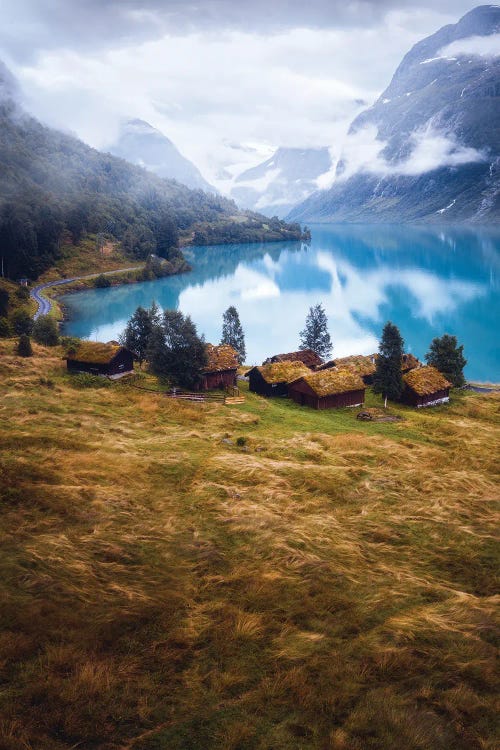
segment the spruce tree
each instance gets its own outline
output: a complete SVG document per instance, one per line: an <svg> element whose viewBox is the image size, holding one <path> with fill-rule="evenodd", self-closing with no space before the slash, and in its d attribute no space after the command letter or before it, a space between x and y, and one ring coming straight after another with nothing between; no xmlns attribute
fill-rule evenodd
<svg viewBox="0 0 500 750"><path fill-rule="evenodd" d="M234 348L237 352L240 365L244 363L246 357L245 336L240 321L238 312L234 306L230 306L223 314L223 318L222 337L220 343L223 345L228 345Z"/></svg>
<svg viewBox="0 0 500 750"><path fill-rule="evenodd" d="M21 334L18 341L17 352L19 356L26 357L31 357L33 354L30 338L27 334Z"/></svg>
<svg viewBox="0 0 500 750"><path fill-rule="evenodd" d="M463 370L467 362L463 355L463 345L458 346L456 337L445 333L443 336L434 338L425 357L427 363L439 370L454 387L461 387L465 384L465 380Z"/></svg>
<svg viewBox="0 0 500 750"><path fill-rule="evenodd" d="M373 382L373 389L375 393L379 393L384 395L386 403L388 399L395 401L400 400L404 386L402 378L402 360L404 343L399 330L394 324L388 321L384 327L381 340L379 346L379 353L376 364L376 369Z"/></svg>
<svg viewBox="0 0 500 750"><path fill-rule="evenodd" d="M317 304L315 307L310 307L309 312L306 318L305 327L300 333L300 350L310 349L316 353L319 357L325 360L330 356L332 349L332 344L328 329L328 323L325 311L321 304Z"/></svg>

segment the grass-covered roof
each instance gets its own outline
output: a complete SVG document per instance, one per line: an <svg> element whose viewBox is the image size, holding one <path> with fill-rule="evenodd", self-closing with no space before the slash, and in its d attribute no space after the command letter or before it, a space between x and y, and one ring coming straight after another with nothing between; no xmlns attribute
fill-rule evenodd
<svg viewBox="0 0 500 750"><path fill-rule="evenodd" d="M305 381L318 397L322 397L339 394L352 391L365 389L365 385L360 376L350 367L343 368L333 368L312 373L307 374L301 378Z"/></svg>
<svg viewBox="0 0 500 750"><path fill-rule="evenodd" d="M273 384L285 382L288 383L299 378L304 375L310 374L310 369L300 361L282 361L260 366L256 368L261 374L264 380L269 384Z"/></svg>
<svg viewBox="0 0 500 750"><path fill-rule="evenodd" d="M207 344L206 347L207 360L208 360L205 370L206 373L217 372L238 368L239 365L237 353L234 348L228 345L221 345L215 346L211 344Z"/></svg>
<svg viewBox="0 0 500 750"><path fill-rule="evenodd" d="M412 370L403 376L403 380L408 387L420 396L432 395L438 391L452 387L452 384L435 368L431 366L424 366Z"/></svg>
<svg viewBox="0 0 500 750"><path fill-rule="evenodd" d="M286 362L293 361L302 362L310 368L320 365L322 362L321 358L311 349L306 349L293 352L278 354L271 357L265 362Z"/></svg>
<svg viewBox="0 0 500 750"><path fill-rule="evenodd" d="M102 364L109 363L114 357L123 347L113 343L103 343L99 342L83 341L74 349L69 350L66 358L80 362Z"/></svg>

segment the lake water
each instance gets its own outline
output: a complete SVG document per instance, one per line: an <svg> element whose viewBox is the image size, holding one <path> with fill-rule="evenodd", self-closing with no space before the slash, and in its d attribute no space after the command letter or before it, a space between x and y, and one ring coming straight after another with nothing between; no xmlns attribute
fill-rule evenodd
<svg viewBox="0 0 500 750"><path fill-rule="evenodd" d="M194 269L191 273L136 285L94 290L64 296L63 300L69 311L70 319L65 325L65 333L100 341L115 340L138 305L148 307L154 299L163 308L175 308L189 314L208 342L219 343L223 312L230 304L237 307L245 333L248 363L259 363L270 354L296 350L309 307L319 302L326 308L335 356L372 353L377 350L379 336L385 321L390 320L399 325L407 349L422 359L432 339L445 333L455 334L464 347L468 363L466 374L471 379L500 381L498 275L500 256L500 230L452 228L429 229L412 227L362 226L321 226L312 226L311 244L288 243L215 246L185 249L185 254Z"/></svg>

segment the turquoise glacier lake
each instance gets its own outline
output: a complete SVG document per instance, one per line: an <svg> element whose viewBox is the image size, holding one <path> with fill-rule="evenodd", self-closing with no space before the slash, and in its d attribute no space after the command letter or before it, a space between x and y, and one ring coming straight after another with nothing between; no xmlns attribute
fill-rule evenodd
<svg viewBox="0 0 500 750"><path fill-rule="evenodd" d="M179 309L191 317L208 342L219 343L223 312L231 304L238 309L246 337L248 364L259 363L269 355L298 349L300 333L310 306L322 302L327 312L335 357L375 352L383 324L389 319L398 325L405 340L406 349L422 359L433 337L453 333L465 347L468 378L484 381L500 381L498 272L500 261L500 230L483 229L321 225L312 227L312 243L282 243L211 246L185 249L185 254L193 269L191 273L133 285L68 294L62 298L69 315L63 333L99 341L115 340L138 305L148 307L154 299L163 308Z"/></svg>

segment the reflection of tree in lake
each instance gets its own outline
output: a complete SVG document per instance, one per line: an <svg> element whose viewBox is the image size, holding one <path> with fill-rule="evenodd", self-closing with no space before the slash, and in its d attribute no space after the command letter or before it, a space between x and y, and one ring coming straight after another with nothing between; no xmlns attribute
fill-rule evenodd
<svg viewBox="0 0 500 750"><path fill-rule="evenodd" d="M221 315L231 303L237 307L246 334L248 361L259 362L275 351L291 351L298 346L297 334L312 303L322 302L329 317L329 325L335 332L335 356L375 351L382 323L389 319L397 323L411 351L423 357L433 337L449 332L465 344L468 377L500 378L496 345L499 296L495 294L500 242L500 231L460 228L431 230L421 227L377 227L314 226L311 246L290 243L189 248L185 251L194 270L190 273L133 286L87 292L67 298L74 317L67 329L71 334L107 340L116 337L138 305L148 308L154 298L163 308L180 308L191 316L208 340L219 341Z"/></svg>

